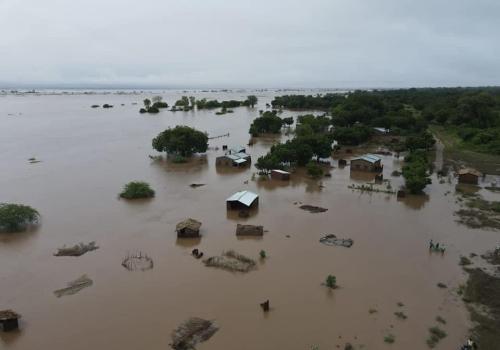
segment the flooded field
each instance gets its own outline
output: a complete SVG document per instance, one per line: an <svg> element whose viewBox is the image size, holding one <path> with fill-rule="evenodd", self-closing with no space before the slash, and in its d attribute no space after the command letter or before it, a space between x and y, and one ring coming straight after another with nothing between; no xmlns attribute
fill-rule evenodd
<svg viewBox="0 0 500 350"><path fill-rule="evenodd" d="M38 228L20 234L0 234L0 309L12 308L22 315L20 332L0 334L0 348L12 350L37 349L104 349L108 350L169 349L171 331L190 316L214 320L221 329L198 350L233 349L334 349L348 342L361 349L427 349L428 328L436 325L437 315L448 322L442 328L448 334L436 348L455 349L468 337L468 315L456 290L466 277L458 263L460 255L479 254L498 243L499 233L469 229L456 223L455 179L441 184L434 178L425 195L398 200L394 194L353 192L348 185L373 182L373 177L354 173L332 161L331 177L315 180L294 173L290 182L258 181L255 167L234 170L215 168L215 157L223 154L222 145L247 145L249 125L276 93L262 92L255 108L237 107L232 114L217 116L214 110L182 112L163 111L156 115L138 114L142 101L153 94L0 95L0 202L24 203L38 209L43 217ZM183 165L149 158L157 153L151 148L151 139L169 126L188 125L207 132L210 137L227 133L231 136L210 140L208 152ZM258 261L258 269L245 274L210 268L190 255L194 247L211 257L231 248ZM259 207L248 219L226 211L225 199L235 192L247 189L259 194ZM157 196L147 201L129 202L117 198L124 184L133 180L149 181ZM143 272L129 271L120 265L123 258L139 250L154 259L154 268ZM200 239L177 240L174 225L189 216L202 222ZM159 93L170 105L182 95L243 100L249 93L227 92L185 93L173 91ZM95 241L100 248L79 257L54 257L59 246ZM53 292L86 273L94 284L74 295L57 298ZM243 239L235 236L236 223L261 224L266 231L262 238ZM383 155L384 176L395 190L404 180L390 175L401 167L401 160ZM266 137L246 149L254 162L280 137ZM322 245L318 240L327 233L355 240L351 248ZM429 239L446 244L446 254L428 253ZM298 208L301 203L326 207L328 212L313 214ZM328 274L336 275L339 288L331 291L321 285ZM258 305L269 298L272 310L265 315ZM89 107L106 102L115 106L109 109ZM395 344L386 344L383 337L394 334ZM264 261L257 258L261 249L269 255ZM284 111L282 117L299 115L304 113ZM400 311L409 318L401 320L393 314ZM489 198L499 199L499 193L488 193ZM206 186L191 188L191 183L202 183ZM41 162L30 165L31 156ZM447 288L436 287L441 281Z"/></svg>

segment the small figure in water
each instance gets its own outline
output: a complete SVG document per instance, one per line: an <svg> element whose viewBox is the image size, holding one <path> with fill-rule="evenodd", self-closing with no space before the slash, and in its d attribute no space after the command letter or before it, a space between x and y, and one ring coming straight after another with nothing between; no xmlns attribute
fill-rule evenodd
<svg viewBox="0 0 500 350"><path fill-rule="evenodd" d="M439 251L440 247L439 248L439 243L436 243L435 246L435 250L438 251Z"/></svg>
<svg viewBox="0 0 500 350"><path fill-rule="evenodd" d="M445 252L445 248L444 244L442 244L440 250L440 251L443 256Z"/></svg>
<svg viewBox="0 0 500 350"><path fill-rule="evenodd" d="M429 250L432 250L434 248L434 244L432 238L429 243Z"/></svg>

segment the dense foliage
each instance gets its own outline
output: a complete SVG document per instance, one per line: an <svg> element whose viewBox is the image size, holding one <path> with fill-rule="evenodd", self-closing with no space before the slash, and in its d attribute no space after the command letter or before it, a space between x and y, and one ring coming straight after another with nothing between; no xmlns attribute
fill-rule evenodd
<svg viewBox="0 0 500 350"><path fill-rule="evenodd" d="M187 126L176 126L174 129L170 128L160 133L157 137L152 140L152 147L159 152L164 152L173 153L184 157L188 157L195 153L199 153L206 152L208 145L208 138L207 134Z"/></svg>
<svg viewBox="0 0 500 350"><path fill-rule="evenodd" d="M167 103L162 101L162 97L160 96L154 96L151 100L147 98L143 100L144 106L144 108L141 108L140 111L141 114L145 113L149 113L154 114L159 113L160 109L164 108L168 108L168 104Z"/></svg>
<svg viewBox="0 0 500 350"><path fill-rule="evenodd" d="M419 149L410 152L405 158L405 164L402 170L403 177L405 178L405 186L408 191L413 194L418 194L422 192L426 185L432 183L428 175L428 171L430 166L427 154L423 149Z"/></svg>
<svg viewBox="0 0 500 350"><path fill-rule="evenodd" d="M154 197L155 193L148 183L139 181L134 181L126 184L123 190L120 194L120 197L127 199L131 199L148 198Z"/></svg>
<svg viewBox="0 0 500 350"><path fill-rule="evenodd" d="M16 232L24 229L27 225L36 223L39 218L39 214L37 210L29 206L19 204L5 203L0 203L0 231Z"/></svg>
<svg viewBox="0 0 500 350"><path fill-rule="evenodd" d="M252 136L257 136L263 133L270 133L275 134L280 133L283 124L283 120L279 117L277 115L276 111L270 112L272 111L266 111L259 117L255 119L252 123L250 127L249 132Z"/></svg>
<svg viewBox="0 0 500 350"><path fill-rule="evenodd" d="M445 126L447 131L454 131L468 148L481 152L500 154L500 88L496 87L488 88L444 88L402 89L378 91L356 91L345 94L306 95L290 95L276 97L272 102L273 107L319 109L329 111L332 117L332 124L338 129L337 134L340 143L351 144L358 144L365 141L368 136L361 129L351 130L339 128L351 128L357 125L363 125L367 127L379 127L390 129L391 134L409 136L422 134L430 124ZM419 139L425 142L430 140Z"/></svg>
<svg viewBox="0 0 500 350"><path fill-rule="evenodd" d="M252 95L247 97L247 100L242 101L238 100L231 100L223 101L219 102L218 100L207 100L206 98L200 99L196 101L196 107L199 109L203 109L226 108L233 108L243 106L248 106L253 107L257 102L257 97Z"/></svg>
<svg viewBox="0 0 500 350"><path fill-rule="evenodd" d="M267 172L273 169L282 169L294 166L306 166L314 156L318 160L321 158L328 158L331 154L332 148L331 146L333 141L332 136L328 131L328 124L324 122L324 116L315 117L311 115L307 115L298 117L297 133L294 138L283 143L273 145L267 154L257 159L256 167L263 172ZM266 111L264 115L274 114ZM311 171L316 174L315 169ZM324 124L324 127L317 127Z"/></svg>

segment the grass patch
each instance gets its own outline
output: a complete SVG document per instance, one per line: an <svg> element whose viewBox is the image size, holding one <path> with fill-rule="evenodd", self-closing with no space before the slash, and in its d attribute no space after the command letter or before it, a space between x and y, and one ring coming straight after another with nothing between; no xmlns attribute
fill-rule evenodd
<svg viewBox="0 0 500 350"><path fill-rule="evenodd" d="M447 336L446 332L441 329L437 326L436 326L429 328L429 337L426 342L427 342L427 344L430 348L434 348L439 342L441 340Z"/></svg>
<svg viewBox="0 0 500 350"><path fill-rule="evenodd" d="M384 337L384 342L390 344L394 343L395 341L395 336L391 334L389 334Z"/></svg>
<svg viewBox="0 0 500 350"><path fill-rule="evenodd" d="M404 320L408 318L407 315L403 314L405 313L400 311L399 312L395 312L394 315L398 318L402 320Z"/></svg>

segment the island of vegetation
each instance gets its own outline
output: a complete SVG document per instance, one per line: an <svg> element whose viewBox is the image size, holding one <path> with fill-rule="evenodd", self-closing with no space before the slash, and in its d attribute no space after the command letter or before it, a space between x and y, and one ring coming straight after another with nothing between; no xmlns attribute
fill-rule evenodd
<svg viewBox="0 0 500 350"><path fill-rule="evenodd" d="M40 216L37 210L29 206L20 204L6 203L0 203L0 231L13 232L17 232L21 231L25 229L30 225L35 224L38 222Z"/></svg>
<svg viewBox="0 0 500 350"><path fill-rule="evenodd" d="M123 191L120 194L120 198L131 199L151 198L155 196L155 192L148 183L140 181L134 181L127 183L124 187Z"/></svg>
<svg viewBox="0 0 500 350"><path fill-rule="evenodd" d="M168 104L167 103L162 101L162 97L160 96L153 96L151 100L147 98L143 100L144 108L141 108L140 111L141 114L145 113L149 113L154 114L159 113L160 109L167 108L168 108Z"/></svg>
<svg viewBox="0 0 500 350"><path fill-rule="evenodd" d="M162 132L152 140L152 147L159 152L166 152L174 156L174 162L182 162L195 153L201 153L206 152L208 145L208 134L187 126L177 126L174 128L169 128Z"/></svg>

